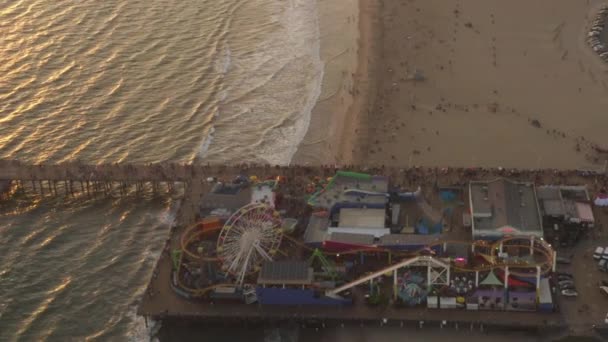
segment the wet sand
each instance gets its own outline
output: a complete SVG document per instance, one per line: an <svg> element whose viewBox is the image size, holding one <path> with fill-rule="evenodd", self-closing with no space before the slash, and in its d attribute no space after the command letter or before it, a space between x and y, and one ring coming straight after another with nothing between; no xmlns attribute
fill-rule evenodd
<svg viewBox="0 0 608 342"><path fill-rule="evenodd" d="M292 161L296 164L311 164L348 163L354 160L354 145L361 139L358 128L363 125L361 113L368 111L371 89L376 82L369 82L371 69L375 60L373 56L378 50L373 44L377 30L373 27L377 24L378 3L374 1L358 0L330 0L317 3L319 8L321 43L321 57L325 65L325 70L321 95L313 111L309 128L305 137Z"/></svg>
<svg viewBox="0 0 608 342"><path fill-rule="evenodd" d="M509 1L455 0L448 5L442 0L411 0L402 2L382 1L372 7L379 8L379 32L374 33L378 47L360 39L359 58L368 61L358 66L373 70L370 76L354 79L354 103L343 117L335 115L333 120L342 120L344 127L340 129L319 122L319 114L313 116L308 136L319 130L330 140L341 138L341 144L319 144L318 151L323 151L321 162L352 163L369 165L432 166L467 166L570 169L603 166L608 155L600 150L608 150L608 142L605 137L608 124L608 68L584 41L594 10L604 1L539 0L532 3L523 0ZM361 10L359 28L365 20L373 21L373 11ZM365 102L374 105L372 110L366 111ZM362 7L369 7L371 2L361 0Z"/></svg>

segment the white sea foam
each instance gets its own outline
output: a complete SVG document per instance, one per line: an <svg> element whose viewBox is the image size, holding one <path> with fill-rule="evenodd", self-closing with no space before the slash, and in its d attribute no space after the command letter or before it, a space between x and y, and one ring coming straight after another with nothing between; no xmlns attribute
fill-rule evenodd
<svg viewBox="0 0 608 342"><path fill-rule="evenodd" d="M307 54L314 71L313 77L309 82L309 94L304 95L308 97L303 106L299 111L298 116L295 120L294 126L291 130L293 133L288 141L282 141L286 146L275 146L272 153L265 156L266 161L275 164L285 164L290 163L298 148L305 136L310 124L312 112L317 101L321 94L323 77L324 77L324 64L321 59L320 46L320 30L318 8L317 1L305 0L295 0L283 18L282 22L288 29L289 44L298 46L300 53ZM308 39L302 39L300 31L307 31L309 36Z"/></svg>
<svg viewBox="0 0 608 342"><path fill-rule="evenodd" d="M173 201L170 205L161 212L158 215L158 220L160 224L169 226L173 224L174 223L176 219L177 213L181 204L181 201Z"/></svg>
<svg viewBox="0 0 608 342"><path fill-rule="evenodd" d="M320 69L319 74L315 83L310 97L303 109L300 120L296 122L297 127L296 129L297 133L288 148L289 154L286 160L288 164L292 161L294 156L297 151L299 146L305 137L310 125L313 110L322 92L322 81L324 77L324 64L319 58L318 62L320 65Z"/></svg>
<svg viewBox="0 0 608 342"><path fill-rule="evenodd" d="M223 57L217 60L216 67L217 72L221 74L226 74L229 70L232 62L230 46L227 42L224 47L223 56L222 54Z"/></svg>
<svg viewBox="0 0 608 342"><path fill-rule="evenodd" d="M219 109L213 113L212 124L215 129L209 131L201 143L197 156L212 161L228 161L249 159L262 160L274 164L289 164L309 128L312 111L320 95L324 73L324 64L321 60L319 18L316 0L293 0L289 1L267 0L252 0L234 19L235 25L246 25L228 35L215 66L222 79L215 96ZM267 18L253 17L251 12L260 10L256 14L268 12ZM250 28L251 20L260 21L259 28ZM255 32L256 44L252 44L252 32Z"/></svg>
<svg viewBox="0 0 608 342"><path fill-rule="evenodd" d="M210 118L212 126L209 129L206 135L204 135L197 154L197 157L201 159L205 157L213 140L213 135L215 131L215 127L213 125L214 122L218 117L220 113L219 109L214 111L214 112L211 118ZM217 72L222 75L226 75L228 72L232 63L231 54L230 49L228 44L226 44L224 49L223 58L219 59L218 60L215 66ZM224 86L223 81L220 87L217 97L217 101L220 105L226 99L227 95L227 91L223 88Z"/></svg>
<svg viewBox="0 0 608 342"><path fill-rule="evenodd" d="M134 306L132 306L127 313L127 317L130 321L128 332L126 337L127 341L134 342L155 342L159 341L156 335L161 328L162 322L158 322L151 319L148 319L147 325L144 317L138 316L136 312L137 308Z"/></svg>
<svg viewBox="0 0 608 342"><path fill-rule="evenodd" d="M211 144L213 140L213 133L215 132L215 128L211 127L208 133L204 136L199 149L198 153L198 157L201 158L205 157L205 156L208 151Z"/></svg>

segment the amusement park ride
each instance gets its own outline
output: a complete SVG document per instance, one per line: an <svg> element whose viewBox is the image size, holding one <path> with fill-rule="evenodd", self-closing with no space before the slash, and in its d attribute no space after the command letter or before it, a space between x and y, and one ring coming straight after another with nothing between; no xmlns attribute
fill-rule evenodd
<svg viewBox="0 0 608 342"><path fill-rule="evenodd" d="M351 303L356 294L360 294L359 285L370 286L364 296L369 304L377 304L390 297L393 301L413 305L421 304L427 297L443 294L452 299L470 297L477 290L502 292L505 300L510 294L528 298L541 290L541 280L555 270L556 254L547 242L535 236L505 236L497 241L464 241L450 240L446 234L433 235L441 238L424 240L423 244L407 243L414 238L410 235L395 234L398 244L383 244L382 237L375 236L346 243L324 239L321 243L312 243L301 236L302 230L295 229L298 220L282 217L272 195L260 196L259 192L250 203L236 209L225 219L210 215L197 224L185 230L181 237L181 249L173 251L172 289L186 298L232 299L252 303L341 305ZM385 208L390 208L390 203L417 203L426 217L433 216L434 210L421 196L420 188L414 192L389 191L386 178L345 172L339 172L315 193L306 197L302 202L313 208L313 214L329 222L335 222L334 214L345 212L374 213L373 220L391 216ZM359 228L350 228L352 236L362 237ZM280 182L276 181L272 187L274 192ZM391 230L383 226L380 231ZM260 198L272 198L269 202ZM390 291L393 296L385 296Z"/></svg>
<svg viewBox="0 0 608 342"><path fill-rule="evenodd" d="M442 241L413 252L405 252L371 245L335 252L310 247L284 231L285 223L276 209L265 203L252 203L236 211L222 225L215 221L201 223L187 229L181 239L181 251L174 251L173 289L187 298L200 298L212 294L228 293L238 296L253 292L256 282L255 276L264 262L297 258L303 259L307 253L310 267L320 263L323 278L306 286L319 289L319 281L330 279L335 284L332 288L323 287L325 297L342 299L347 291L361 284L369 283L371 299L376 300L380 290L377 286L377 281L384 277L393 277L393 298L400 298L403 302L415 304L421 296L426 296L433 288L456 287L462 292L461 279L469 279L467 287L479 286L480 275L497 272L505 289L514 284L527 284L538 289L541 277L551 272L555 266L555 254L551 246L541 239L510 237L495 242L481 241L466 242L454 241ZM337 271L337 263L356 259L363 254L388 257L376 271L362 275L355 272L346 275ZM460 257L449 256L445 253L450 245L464 245L470 253ZM514 277L528 279L530 283L520 282ZM418 272L411 272L414 267Z"/></svg>
<svg viewBox="0 0 608 342"><path fill-rule="evenodd" d="M188 294L188 296L199 297L203 296L210 291L219 288L242 288L246 276L254 273L260 270L260 266L264 260L270 261L278 253L282 235L283 223L278 212L266 204L252 203L245 206L230 216L223 226L215 224L198 224L186 230L181 240L182 251L174 251L174 286ZM192 287L183 283L183 276L195 274L199 276L205 276L200 272L192 272L192 268L200 267L206 264L208 283L204 286ZM205 237L217 235L215 246L208 244L212 241ZM216 280L230 278L231 282L221 283L212 283ZM213 277L209 277L212 272Z"/></svg>
<svg viewBox="0 0 608 342"><path fill-rule="evenodd" d="M278 212L266 204L252 203L240 209L227 220L219 234L216 251L220 261L222 271L232 275L236 278L235 285L242 286L246 275L259 271L261 263L265 260L270 262L277 253L281 242L282 234L282 221Z"/></svg>

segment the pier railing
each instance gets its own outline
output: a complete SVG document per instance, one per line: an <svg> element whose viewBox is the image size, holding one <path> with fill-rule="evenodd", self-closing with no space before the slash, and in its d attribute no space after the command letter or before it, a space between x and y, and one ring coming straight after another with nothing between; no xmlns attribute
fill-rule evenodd
<svg viewBox="0 0 608 342"><path fill-rule="evenodd" d="M66 180L79 181L130 181L137 182L168 181L179 182L188 181L193 178L193 169L191 165L172 163L148 164L108 164L90 165L76 162L72 162L56 164L42 164L38 165L23 163L18 161L6 160L0 160L0 180L10 180L33 181L41 180L50 181L62 181Z"/></svg>
<svg viewBox="0 0 608 342"><path fill-rule="evenodd" d="M490 168L408 168L377 166L372 167L323 165L317 166L279 166L248 164L216 165L173 163L169 162L140 164L131 164L113 163L92 165L76 161L54 164L32 164L14 160L0 159L0 184L0 188L6 188L6 184L15 183L19 185L30 184L32 188L48 192L53 193L58 186L65 189L66 194L80 190L84 193L87 187L95 187L105 192L114 189L124 189L134 186L141 189L148 188L156 189L160 186L172 189L178 183L186 190L194 185L204 183L208 177L217 177L224 181L229 181L240 175L253 175L261 179L279 176L286 176L290 187L304 191L306 184L314 177L332 177L338 169L384 175L390 178L397 187L417 186L421 183L465 184L469 180L501 177L547 184L553 184L566 182L570 184L587 184L595 187L607 184L606 166L601 170L559 170L547 169L537 170ZM595 179L590 184L589 178Z"/></svg>

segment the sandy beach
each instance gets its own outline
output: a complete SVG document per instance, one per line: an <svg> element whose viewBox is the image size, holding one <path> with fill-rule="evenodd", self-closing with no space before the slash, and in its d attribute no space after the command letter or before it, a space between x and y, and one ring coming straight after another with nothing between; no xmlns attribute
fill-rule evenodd
<svg viewBox="0 0 608 342"><path fill-rule="evenodd" d="M585 44L585 36L595 9L605 1L540 0L530 3L522 0L510 1L455 0L448 6L441 0L380 1L376 2L361 0L357 26L359 30L357 71L351 79L346 73L340 90L324 81L324 92L313 114L311 126L295 162L377 164L412 166L468 166L536 168L591 168L603 166L608 156L595 148L608 149L605 132L608 125L608 66ZM350 59L342 65L345 71L354 65ZM332 41L322 37L324 52ZM326 61L326 80L333 66Z"/></svg>
<svg viewBox="0 0 608 342"><path fill-rule="evenodd" d="M321 56L325 69L321 94L313 111L309 128L292 162L298 164L319 164L351 162L354 158L354 147L362 137L356 134L359 127L364 125L359 121L364 118L360 115L369 104L370 87L374 86L376 82L369 82L371 69L375 58L370 57L379 50L372 48L372 41L377 32L374 28L378 5L376 2L361 0L327 0L318 2L321 43Z"/></svg>

